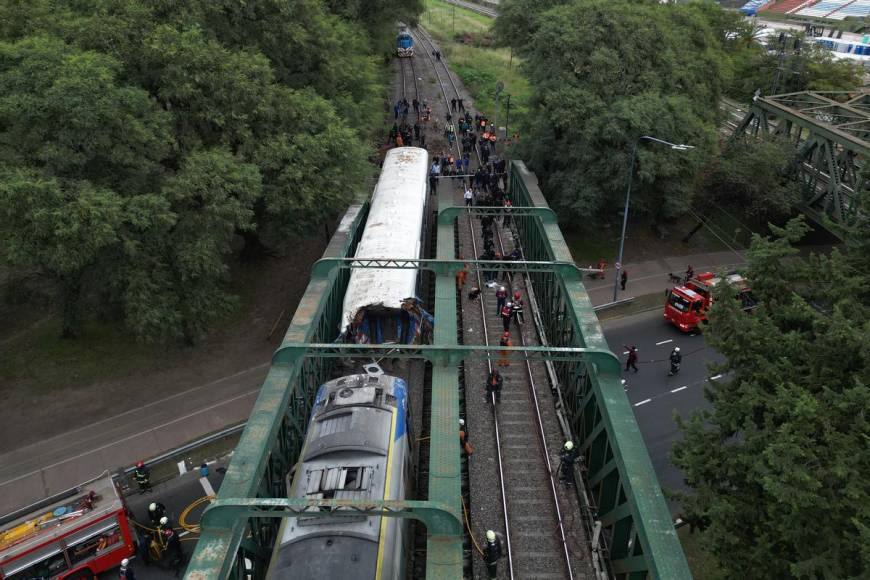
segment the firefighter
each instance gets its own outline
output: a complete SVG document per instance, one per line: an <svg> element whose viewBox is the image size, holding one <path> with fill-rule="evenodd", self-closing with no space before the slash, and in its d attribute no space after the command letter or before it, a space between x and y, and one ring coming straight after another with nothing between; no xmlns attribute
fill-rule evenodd
<svg viewBox="0 0 870 580"><path fill-rule="evenodd" d="M500 286L496 292L497 304L497 311L499 314L504 306L505 306L508 294L505 286Z"/></svg>
<svg viewBox="0 0 870 580"><path fill-rule="evenodd" d="M166 546L166 552L170 558L170 564L174 569L176 577L178 576L182 566L184 563L184 557L179 537L177 533L170 527L162 531Z"/></svg>
<svg viewBox="0 0 870 580"><path fill-rule="evenodd" d="M474 450L470 443L469 438L468 431L465 422L465 420L460 418L459 421L459 431L460 447L466 454L469 458L473 454Z"/></svg>
<svg viewBox="0 0 870 580"><path fill-rule="evenodd" d="M147 492L151 492L150 473L143 461L138 461L133 473L135 480L139 487L139 493L143 494Z"/></svg>
<svg viewBox="0 0 870 580"><path fill-rule="evenodd" d="M523 307L524 305L523 300L519 291L515 291L512 304L512 317L516 320L518 324L524 324L524 312Z"/></svg>
<svg viewBox="0 0 870 580"><path fill-rule="evenodd" d="M166 514L166 508L162 503L158 502L152 502L149 506L149 517L153 525L157 525L160 521Z"/></svg>
<svg viewBox="0 0 870 580"><path fill-rule="evenodd" d="M578 456L578 451L570 440L565 443L561 452L560 453L560 480L564 481L567 486L575 485L574 470L573 466Z"/></svg>
<svg viewBox="0 0 870 580"><path fill-rule="evenodd" d="M171 523L168 517L164 515L158 521L157 525L157 529L161 532L163 532L168 529L172 529Z"/></svg>
<svg viewBox="0 0 870 580"><path fill-rule="evenodd" d="M682 358L679 347L675 347L672 351L669 358L670 360L670 367L669 376L673 376L679 372Z"/></svg>
<svg viewBox="0 0 870 580"><path fill-rule="evenodd" d="M510 325L511 319L513 315L512 304L511 302L507 302L502 308L500 312L501 317L503 325L503 329L506 333L510 330Z"/></svg>
<svg viewBox="0 0 870 580"><path fill-rule="evenodd" d="M628 357L626 362L625 371L629 371L629 368L633 368L635 373L637 373L638 369L636 365L638 358L638 348L634 345L629 346L623 345L628 351Z"/></svg>
<svg viewBox="0 0 870 580"><path fill-rule="evenodd" d="M121 561L121 566L119 572L119 577L124 580L135 580L135 574L133 569L130 563L129 559L125 558Z"/></svg>
<svg viewBox="0 0 870 580"><path fill-rule="evenodd" d="M493 369L489 374L486 385L487 395L487 402L492 402L493 398L493 394L495 394L495 402L500 404L500 397L503 384L503 378L497 369Z"/></svg>
<svg viewBox="0 0 870 580"><path fill-rule="evenodd" d="M688 265L687 268L685 276L685 283L689 283L687 282L692 279L694 275L694 271L692 265Z"/></svg>
<svg viewBox="0 0 870 580"><path fill-rule="evenodd" d="M483 551L483 556L487 567L488 577L491 580L497 578L497 561L503 557L503 536L491 530L487 530L486 535L486 542Z"/></svg>
<svg viewBox="0 0 870 580"><path fill-rule="evenodd" d="M500 347L512 347L513 345L510 335L510 331L505 331L500 340ZM502 349L501 354L501 358L498 364L501 366L505 367L509 366L508 351Z"/></svg>

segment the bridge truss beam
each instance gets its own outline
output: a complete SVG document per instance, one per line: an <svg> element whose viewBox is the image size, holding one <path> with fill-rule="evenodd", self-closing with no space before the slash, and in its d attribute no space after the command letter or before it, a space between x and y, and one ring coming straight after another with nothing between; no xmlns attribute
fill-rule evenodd
<svg viewBox="0 0 870 580"><path fill-rule="evenodd" d="M553 213L546 204L534 178L520 161L511 163L509 195L516 205L511 211L526 255L522 261L496 262L454 260L454 221L461 211L482 215L505 214L504 208L457 208L446 189L438 198L437 249L435 260L357 260L352 257L363 230L368 206L352 207L312 274L311 279L279 349L230 464L216 502L204 513L201 536L186 576L191 579L264 578L282 517L341 517L349 512L423 520L427 529L427 579L458 578L462 573L461 455L455 429L459 416L458 361L468 357L528 356L553 362L573 440L580 442L589 478L588 489L594 501L593 518L602 523L607 540L604 555L618 578L691 578L635 418L619 379L619 361L608 348L582 282L583 269L575 267ZM432 363L429 486L428 501L345 503L287 499L287 474L298 459L315 391L329 377L336 358L425 358ZM334 343L341 317L344 291L353 268L425 268L435 273L435 323L433 345L354 345ZM540 315L546 346L505 348L457 344L455 273L466 264L473 269L524 271L532 280L542 311Z"/></svg>
<svg viewBox="0 0 870 580"><path fill-rule="evenodd" d="M863 93L837 92L805 92L794 93L755 98L742 122L736 128L731 140L744 138L748 135L777 135L794 143L796 148L794 167L799 174L802 185L804 211L824 225L827 219L840 226L850 226L856 218L857 204L855 193L861 187L859 167L867 159L870 150L870 97Z"/></svg>

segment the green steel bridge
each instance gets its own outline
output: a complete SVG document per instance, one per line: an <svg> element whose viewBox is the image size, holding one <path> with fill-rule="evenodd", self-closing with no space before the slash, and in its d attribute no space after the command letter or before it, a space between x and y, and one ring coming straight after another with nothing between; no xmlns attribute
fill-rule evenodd
<svg viewBox="0 0 870 580"><path fill-rule="evenodd" d="M436 259L411 260L356 260L352 258L365 225L368 205L351 207L312 273L310 282L277 352L216 499L203 515L201 536L186 573L188 580L265 577L282 518L303 513L307 516L370 515L416 519L425 525L427 538L426 578L457 580L463 575L463 532L460 451L456 428L459 419L458 366L460 360L496 354L504 348L462 344L457 341L455 275L464 265L489 270L505 268L505 263L454 260L454 221L466 208L454 207L450 190L444 187L438 199ZM515 207L511 211L528 261L510 263L510 269L527 271L533 283L549 345L545 347L512 347L510 356L553 361L575 442L580 444L586 465L585 486L597 509L593 515L607 539L604 555L614 578L679 580L692 578L634 415L620 381L620 361L609 350L582 281L582 273L575 265L553 213L547 205L534 177L521 162L511 162L507 192ZM422 358L432 364L431 414L428 498L398 501L309 500L288 498L286 479L301 450L313 397L340 357L382 357L388 349L392 358ZM351 268L417 268L431 271L435 278L435 331L432 345L357 345L333 343ZM473 212L502 211L475 207Z"/></svg>
<svg viewBox="0 0 870 580"><path fill-rule="evenodd" d="M862 92L805 92L755 97L742 121L736 127L731 139L736 140L759 135L773 135L790 141L796 147L793 168L802 185L802 210L822 225L851 226L859 214L856 192L868 185L862 182L861 168L870 153L870 94ZM832 233L839 234L835 226Z"/></svg>

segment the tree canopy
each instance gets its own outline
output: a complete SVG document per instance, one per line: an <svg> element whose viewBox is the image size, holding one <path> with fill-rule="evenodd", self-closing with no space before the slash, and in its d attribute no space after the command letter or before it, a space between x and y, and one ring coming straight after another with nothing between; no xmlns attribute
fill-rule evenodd
<svg viewBox="0 0 870 580"><path fill-rule="evenodd" d="M148 340L181 337L193 342L234 303L227 289L228 267L244 241L248 248L283 244L292 236L317 232L365 188L373 123L380 111L383 92L382 51L393 36L395 17L415 18L420 4L381 0L374 5L314 0L139 2L132 0L83 0L76 2L0 0L0 212L0 258L11 265L39 269L56 289L64 314L64 335L80 333L80 316L85 297L100 294L87 304L94 313L118 313L131 332Z"/></svg>
<svg viewBox="0 0 870 580"><path fill-rule="evenodd" d="M664 219L680 214L691 201L697 171L715 147L715 124L722 85L720 78L720 41L710 19L717 9L704 4L671 6L624 0L580 0L528 17L535 22L528 44L519 47L525 56L524 68L536 92L521 153L544 180L545 190L564 218L574 219L616 214L623 201L633 143L644 134L675 142L694 145L694 151L678 152L655 144L643 143L638 149L632 198L633 211Z"/></svg>
<svg viewBox="0 0 870 580"><path fill-rule="evenodd" d="M870 307L868 194L863 192L863 221L849 233L846 251L835 250L828 256L799 257L793 245L808 230L801 220L794 220L769 240L756 236L749 251L747 276L760 305L752 314L743 312L727 287L711 310L707 341L728 359L714 371L728 375L706 391L713 410L695 413L688 421L680 421L683 437L673 450L673 460L684 472L693 492L682 499L689 516L710 526L703 536L727 577L860 578L870 574L870 482L870 388L870 359L866 346L870 340Z"/></svg>

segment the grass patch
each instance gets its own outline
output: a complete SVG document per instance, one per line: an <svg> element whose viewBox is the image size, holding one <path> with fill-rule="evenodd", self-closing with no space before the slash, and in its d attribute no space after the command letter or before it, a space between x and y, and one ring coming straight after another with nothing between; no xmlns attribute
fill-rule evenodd
<svg viewBox="0 0 870 580"><path fill-rule="evenodd" d="M6 346L4 355L0 359L0 382L8 385L25 383L34 394L44 394L125 375L158 362L165 353L165 348L138 343L134 338L124 331L120 324L89 321L85 323L83 336L75 341L60 338L61 324L60 316L56 317L21 335Z"/></svg>
<svg viewBox="0 0 870 580"><path fill-rule="evenodd" d="M485 113L495 121L495 90L498 80L504 83L504 91L500 98L497 114L497 121L500 126L507 126L509 132L519 126L519 121L527 115L532 92L527 80L519 71L520 59L513 56L509 48L493 48L492 18L437 0L426 0L424 13L420 23L440 42L442 50L452 69L472 95L477 110ZM510 109L508 114L508 95L510 95Z"/></svg>
<svg viewBox="0 0 870 580"><path fill-rule="evenodd" d="M697 531L693 534L689 534L689 526L683 526L677 530L685 554L691 571L694 578L709 580L725 580L725 576L719 567L713 555L705 550L702 543L702 533Z"/></svg>

